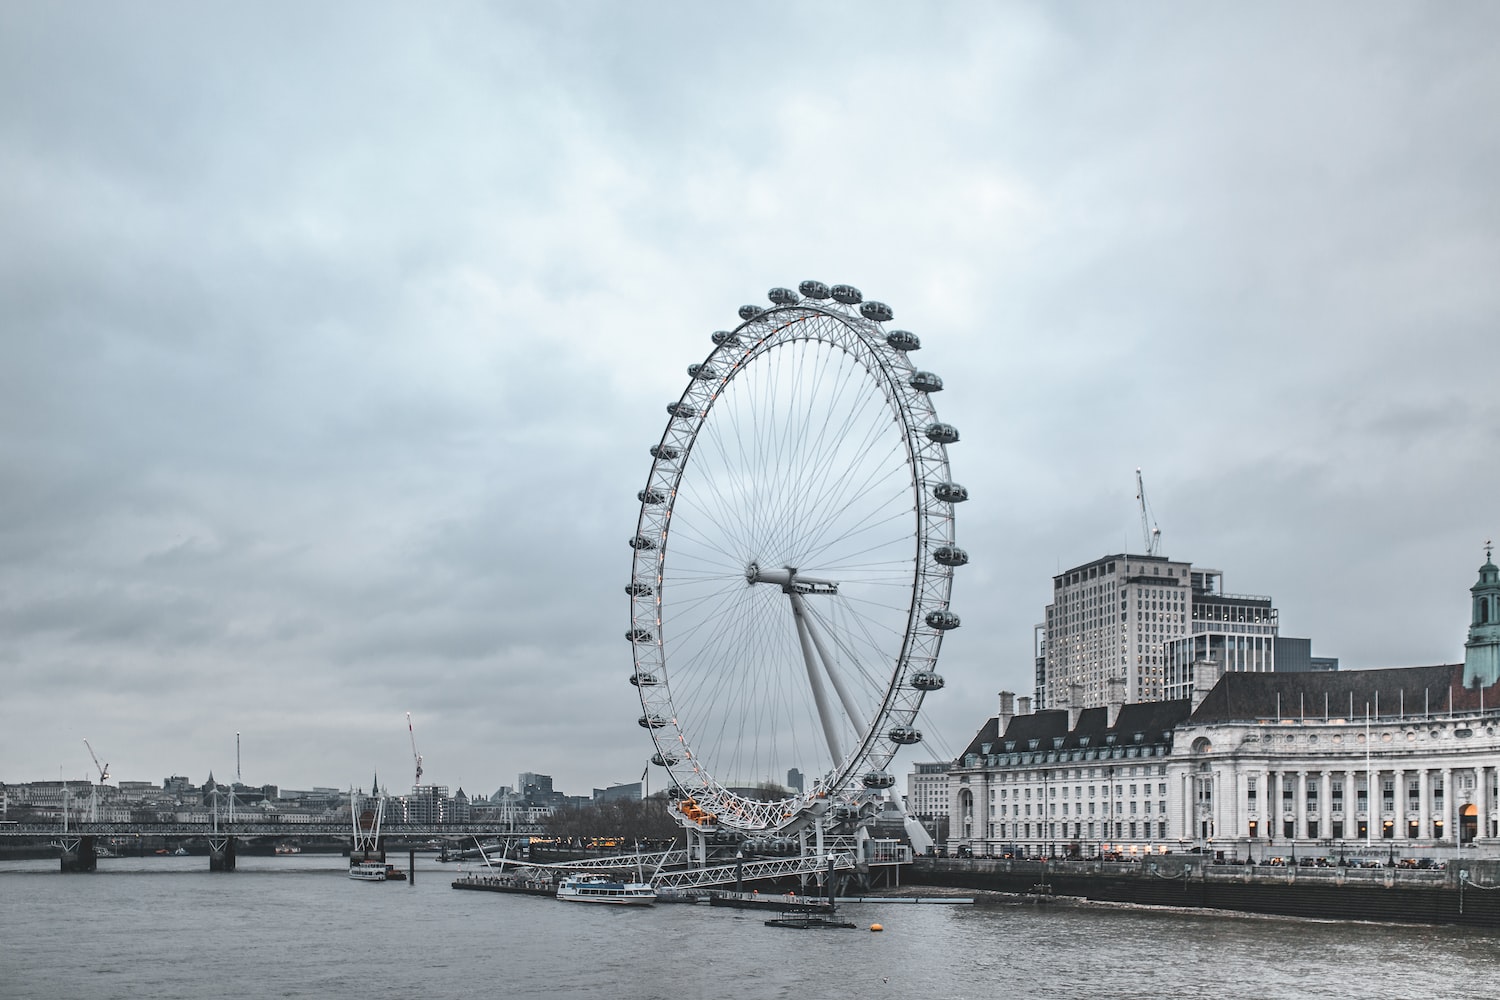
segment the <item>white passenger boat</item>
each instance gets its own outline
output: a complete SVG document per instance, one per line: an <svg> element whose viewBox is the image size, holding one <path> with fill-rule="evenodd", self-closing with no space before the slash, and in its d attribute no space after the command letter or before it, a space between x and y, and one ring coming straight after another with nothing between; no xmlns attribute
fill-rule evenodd
<svg viewBox="0 0 1500 1000"><path fill-rule="evenodd" d="M388 877L387 865L383 862L369 861L356 861L350 863L349 872L349 877L356 880L385 882Z"/></svg>
<svg viewBox="0 0 1500 1000"><path fill-rule="evenodd" d="M644 882L620 882L600 876L574 876L563 879L558 885L556 895L559 900L620 905L652 905L656 900L656 891L651 884Z"/></svg>

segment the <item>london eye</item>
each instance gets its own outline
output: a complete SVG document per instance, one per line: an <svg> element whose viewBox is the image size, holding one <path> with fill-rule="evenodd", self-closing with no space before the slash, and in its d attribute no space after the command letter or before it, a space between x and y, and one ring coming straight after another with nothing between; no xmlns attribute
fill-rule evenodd
<svg viewBox="0 0 1500 1000"><path fill-rule="evenodd" d="M629 640L641 710L638 721L654 743L653 763L668 771L680 818L694 826L753 834L789 833L893 787L891 761L902 747L921 743L918 715L924 696L944 686L936 664L944 636L961 623L949 606L953 572L969 558L955 543L954 509L968 494L950 475L948 450L959 438L957 429L939 420L933 402L943 380L912 363L921 341L910 331L889 328L893 310L852 287L804 280L797 289L772 288L769 306L742 305L737 326L713 333L706 358L686 366L686 388L668 407L664 431L652 447L632 548Z"/></svg>

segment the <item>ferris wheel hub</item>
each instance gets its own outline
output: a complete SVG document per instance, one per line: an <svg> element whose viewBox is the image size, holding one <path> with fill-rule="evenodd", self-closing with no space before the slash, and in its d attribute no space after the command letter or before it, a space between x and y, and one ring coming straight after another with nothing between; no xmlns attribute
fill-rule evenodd
<svg viewBox="0 0 1500 1000"><path fill-rule="evenodd" d="M813 594L837 594L838 582L802 576L796 568L788 566L777 570L766 570L753 561L747 566L746 577L748 583L765 583L780 586L784 593Z"/></svg>

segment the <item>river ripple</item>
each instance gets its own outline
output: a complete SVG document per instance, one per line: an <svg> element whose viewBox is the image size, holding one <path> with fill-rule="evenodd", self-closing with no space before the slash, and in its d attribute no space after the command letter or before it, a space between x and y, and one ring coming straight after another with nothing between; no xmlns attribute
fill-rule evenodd
<svg viewBox="0 0 1500 1000"><path fill-rule="evenodd" d="M1499 933L1446 927L1410 927L1119 907L918 904L885 902L843 904L839 913L860 930L797 931L765 927L763 914L695 906L665 905L635 910L570 905L549 899L451 890L455 867L420 858L415 885L351 883L338 856L243 857L235 874L212 874L204 857L104 859L92 875L61 875L53 862L0 862L0 996L13 1000L148 998L423 998L568 997L632 1000L663 998L1070 998L1397 998L1500 995Z"/></svg>

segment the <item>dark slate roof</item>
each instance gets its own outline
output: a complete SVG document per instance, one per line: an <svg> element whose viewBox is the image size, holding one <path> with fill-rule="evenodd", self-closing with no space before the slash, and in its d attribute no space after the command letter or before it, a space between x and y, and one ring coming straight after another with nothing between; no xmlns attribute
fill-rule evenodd
<svg viewBox="0 0 1500 1000"><path fill-rule="evenodd" d="M1307 673L1226 673L1188 720L1195 724L1274 718L1361 718L1369 711L1371 715L1390 716L1480 709L1500 706L1500 682L1484 690L1462 688L1463 664Z"/></svg>
<svg viewBox="0 0 1500 1000"><path fill-rule="evenodd" d="M1068 710L1055 709L1014 716L1002 736L998 735L998 717L990 717L959 757L959 762L971 754L979 755L1029 751L1032 739L1037 741L1037 750L1070 749L1107 746L1109 735L1115 735L1114 745L1140 745L1171 742L1171 731L1189 717L1190 701L1182 700L1128 704L1123 706L1113 728L1107 725L1107 709L1103 707L1087 708L1080 712L1077 726L1070 730L1068 726Z"/></svg>
<svg viewBox="0 0 1500 1000"><path fill-rule="evenodd" d="M991 717L984 724L971 742L960 754L958 758L959 761L971 754L982 754L982 745L987 743L993 745L997 739L998 725L998 717Z"/></svg>

